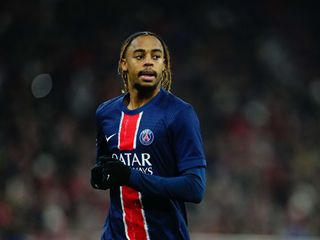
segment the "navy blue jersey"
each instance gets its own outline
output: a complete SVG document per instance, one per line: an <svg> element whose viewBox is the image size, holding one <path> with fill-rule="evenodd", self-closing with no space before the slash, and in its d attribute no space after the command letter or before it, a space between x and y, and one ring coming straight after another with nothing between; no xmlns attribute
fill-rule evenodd
<svg viewBox="0 0 320 240"><path fill-rule="evenodd" d="M96 111L98 132L97 139L97 158L101 155L109 155L130 167L135 172L168 178L180 176L189 169L206 167L206 163L200 131L198 118L191 105L183 101L165 90L161 89L159 93L151 101L139 108L130 111L123 102L126 95L122 95L101 104ZM131 186L123 186L110 189L110 203L109 213L105 223L102 239L189 239L186 211L184 201L180 199L175 199L156 194L156 191L139 192ZM142 181L138 189L145 189Z"/></svg>

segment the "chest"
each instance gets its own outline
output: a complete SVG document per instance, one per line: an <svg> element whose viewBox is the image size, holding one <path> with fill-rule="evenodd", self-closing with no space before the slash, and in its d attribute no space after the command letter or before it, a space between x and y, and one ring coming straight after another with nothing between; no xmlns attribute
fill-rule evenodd
<svg viewBox="0 0 320 240"><path fill-rule="evenodd" d="M145 150L160 147L162 143L168 142L169 133L165 123L165 119L163 114L157 114L146 111L135 114L128 114L124 112L120 111L115 114L113 114L105 118L102 122L102 129L106 139L108 146L110 150Z"/></svg>

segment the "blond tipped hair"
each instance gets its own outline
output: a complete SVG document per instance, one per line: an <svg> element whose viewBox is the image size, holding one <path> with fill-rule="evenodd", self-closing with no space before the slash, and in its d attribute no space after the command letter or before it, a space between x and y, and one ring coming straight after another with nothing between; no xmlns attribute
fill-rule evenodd
<svg viewBox="0 0 320 240"><path fill-rule="evenodd" d="M157 35L154 33L146 31L142 31L144 32L137 32L129 36L124 42L121 47L120 56L118 64L118 72L122 79L124 84L122 92L124 93L128 92L128 81L127 72L122 70L121 64L122 60L123 59L124 59L128 48L133 40L140 36L153 36L157 38L161 43L164 50L165 68L164 72L163 70L162 78L160 83L162 88L163 88L168 91L172 90L171 89L172 76L171 69L171 64L170 53L167 46L163 40Z"/></svg>

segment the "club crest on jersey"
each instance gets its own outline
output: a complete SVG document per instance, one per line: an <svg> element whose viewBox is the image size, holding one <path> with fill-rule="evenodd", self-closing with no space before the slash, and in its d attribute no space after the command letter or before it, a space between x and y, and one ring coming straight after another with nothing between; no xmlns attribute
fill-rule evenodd
<svg viewBox="0 0 320 240"><path fill-rule="evenodd" d="M153 132L149 129L144 129L140 134L139 139L141 143L142 144L146 146L150 145L153 141L154 140L154 136Z"/></svg>

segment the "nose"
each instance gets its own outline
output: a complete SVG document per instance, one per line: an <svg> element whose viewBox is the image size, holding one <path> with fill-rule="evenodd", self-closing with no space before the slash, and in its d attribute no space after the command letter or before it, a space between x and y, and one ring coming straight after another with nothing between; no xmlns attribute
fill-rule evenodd
<svg viewBox="0 0 320 240"><path fill-rule="evenodd" d="M144 66L153 66L153 60L151 56L149 55L148 55L145 57Z"/></svg>

